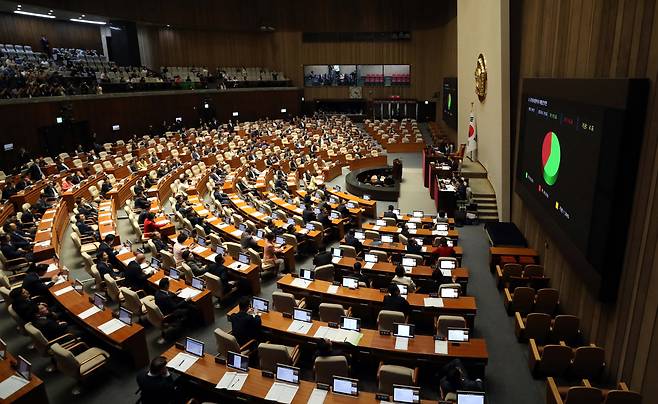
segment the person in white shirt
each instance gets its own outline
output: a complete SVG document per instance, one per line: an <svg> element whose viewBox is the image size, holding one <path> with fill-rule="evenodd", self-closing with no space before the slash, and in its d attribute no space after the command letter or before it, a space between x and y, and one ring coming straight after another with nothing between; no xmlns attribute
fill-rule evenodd
<svg viewBox="0 0 658 404"><path fill-rule="evenodd" d="M395 275L392 280L392 283L396 283L406 285L409 293L413 293L416 289L416 285L411 278L405 275L405 271L403 265L398 265L395 270Z"/></svg>
<svg viewBox="0 0 658 404"><path fill-rule="evenodd" d="M186 234L181 232L177 237L177 240L173 247L173 254L176 264L182 263L184 260L182 255L183 251L187 250L188 248L184 243L188 238Z"/></svg>

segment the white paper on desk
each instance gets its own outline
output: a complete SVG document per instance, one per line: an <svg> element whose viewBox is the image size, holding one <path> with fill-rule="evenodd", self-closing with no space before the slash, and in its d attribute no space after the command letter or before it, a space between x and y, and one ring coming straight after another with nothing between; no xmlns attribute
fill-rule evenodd
<svg viewBox="0 0 658 404"><path fill-rule="evenodd" d="M432 232L433 235L448 236L448 231L444 231L434 230Z"/></svg>
<svg viewBox="0 0 658 404"><path fill-rule="evenodd" d="M66 282L66 277L62 276L58 276L56 281L55 281L54 285L56 285Z"/></svg>
<svg viewBox="0 0 658 404"><path fill-rule="evenodd" d="M92 306L86 310L78 314L78 317L81 319L85 319L101 311L99 308L94 305L95 306Z"/></svg>
<svg viewBox="0 0 658 404"><path fill-rule="evenodd" d="M248 265L246 264L241 263L237 261L235 261L228 265L226 265L230 268L234 270L242 271L248 268Z"/></svg>
<svg viewBox="0 0 658 404"><path fill-rule="evenodd" d="M405 350L405 352L408 348L409 338L401 337L396 337L395 344L395 349L398 350Z"/></svg>
<svg viewBox="0 0 658 404"><path fill-rule="evenodd" d="M45 218L47 219L43 219L42 218L41 223L49 223L53 221L53 218Z"/></svg>
<svg viewBox="0 0 658 404"><path fill-rule="evenodd" d="M229 226L227 223L222 223L218 225L219 230L220 229L223 229Z"/></svg>
<svg viewBox="0 0 658 404"><path fill-rule="evenodd" d="M45 228L47 229L41 229L36 232L38 233L43 233L48 232L52 229L49 228Z"/></svg>
<svg viewBox="0 0 658 404"><path fill-rule="evenodd" d="M372 230L376 231L380 230L381 226L377 225L373 225L372 228Z"/></svg>
<svg viewBox="0 0 658 404"><path fill-rule="evenodd" d="M46 241L35 243L35 246L42 247L46 247L50 246L51 242L50 240L46 240Z"/></svg>
<svg viewBox="0 0 658 404"><path fill-rule="evenodd" d="M241 237L242 233L243 233L242 231L238 229L239 230L235 230L230 233L232 235L235 237Z"/></svg>
<svg viewBox="0 0 658 404"><path fill-rule="evenodd" d="M101 225L108 225L113 223L113 221L111 220L106 220L98 223Z"/></svg>
<svg viewBox="0 0 658 404"><path fill-rule="evenodd" d="M123 327L127 325L118 319L113 318L105 323L98 326L99 330L108 335L109 335Z"/></svg>
<svg viewBox="0 0 658 404"><path fill-rule="evenodd" d="M342 257L332 257L332 263L334 264L338 264L340 262L341 258Z"/></svg>
<svg viewBox="0 0 658 404"><path fill-rule="evenodd" d="M209 212L208 210L205 209L197 211L197 213L198 215L203 216L207 215Z"/></svg>
<svg viewBox="0 0 658 404"><path fill-rule="evenodd" d="M452 276L452 270L448 269L441 269L441 272L443 276L450 277Z"/></svg>
<svg viewBox="0 0 658 404"><path fill-rule="evenodd" d="M297 320L293 320L293 321L288 328L287 331L305 335L308 333L313 324L314 323Z"/></svg>
<svg viewBox="0 0 658 404"><path fill-rule="evenodd" d="M211 254L205 257L206 260L213 262L215 262L215 260L217 256L216 252Z"/></svg>
<svg viewBox="0 0 658 404"><path fill-rule="evenodd" d="M128 248L124 247L123 247L118 251L117 255L121 255L126 253L130 251Z"/></svg>
<svg viewBox="0 0 658 404"><path fill-rule="evenodd" d="M438 308L444 307L443 304L443 299L441 298L437 298L427 297L429 298L424 298L424 306L427 307L440 307Z"/></svg>
<svg viewBox="0 0 658 404"><path fill-rule="evenodd" d="M16 375L13 375L0 382L0 399L6 399L13 394L29 383L29 381L23 378Z"/></svg>
<svg viewBox="0 0 658 404"><path fill-rule="evenodd" d="M55 297L56 296L59 296L65 294L74 290L73 286L68 286L66 287L61 289L54 292Z"/></svg>
<svg viewBox="0 0 658 404"><path fill-rule="evenodd" d="M186 372L199 358L195 356L182 352L180 352L173 358L167 363L167 367L172 368L178 371L182 372Z"/></svg>
<svg viewBox="0 0 658 404"><path fill-rule="evenodd" d="M308 229L305 228L301 229L295 232L298 233L302 234L306 234L310 231Z"/></svg>
<svg viewBox="0 0 658 404"><path fill-rule="evenodd" d="M188 287L187 287L183 289L176 295L180 298L183 299L192 298L202 292L194 288Z"/></svg>
<svg viewBox="0 0 658 404"><path fill-rule="evenodd" d="M405 274L411 274L413 270L413 267L411 267L405 266L404 268Z"/></svg>
<svg viewBox="0 0 658 404"><path fill-rule="evenodd" d="M203 246L197 246L192 249L192 252L196 254L200 254L206 251L207 248Z"/></svg>
<svg viewBox="0 0 658 404"><path fill-rule="evenodd" d="M410 229L408 230L409 234L416 234L417 232L417 230L415 229Z"/></svg>
<svg viewBox="0 0 658 404"><path fill-rule="evenodd" d="M265 400L275 401L281 403L286 404L290 404L294 398L298 390L299 386L285 383L274 382L272 386L266 395Z"/></svg>
<svg viewBox="0 0 658 404"><path fill-rule="evenodd" d="M159 225L164 225L169 223L171 222L167 219L163 219L165 220L156 221L156 224Z"/></svg>
<svg viewBox="0 0 658 404"><path fill-rule="evenodd" d="M328 392L329 391L316 388L314 388L307 402L307 404L323 404L328 393Z"/></svg>
<svg viewBox="0 0 658 404"><path fill-rule="evenodd" d="M332 294L336 294L338 291L339 286L335 285L330 285L327 289L327 293Z"/></svg>
<svg viewBox="0 0 658 404"><path fill-rule="evenodd" d="M306 289L311 283L311 281L299 278L295 278L291 283L292 286L298 287Z"/></svg>
<svg viewBox="0 0 658 404"><path fill-rule="evenodd" d="M242 388L248 376L248 373L226 372L222 378L215 387L221 389L226 389L230 391L240 391Z"/></svg>
<svg viewBox="0 0 658 404"><path fill-rule="evenodd" d="M435 353L445 355L449 354L448 353L448 344L447 340L435 340Z"/></svg>
<svg viewBox="0 0 658 404"><path fill-rule="evenodd" d="M409 222L414 223L419 223L421 222L421 218L420 218L413 217L409 219Z"/></svg>
<svg viewBox="0 0 658 404"><path fill-rule="evenodd" d="M122 261L123 264L127 266L127 265L131 263L131 262L136 260L136 256L135 258L134 256L126 260Z"/></svg>
<svg viewBox="0 0 658 404"><path fill-rule="evenodd" d="M58 269L58 266L56 264L52 263L48 265L47 273L48 272L53 271Z"/></svg>
<svg viewBox="0 0 658 404"><path fill-rule="evenodd" d="M375 263L371 262L368 262L363 265L364 270L365 269L372 269L374 267Z"/></svg>

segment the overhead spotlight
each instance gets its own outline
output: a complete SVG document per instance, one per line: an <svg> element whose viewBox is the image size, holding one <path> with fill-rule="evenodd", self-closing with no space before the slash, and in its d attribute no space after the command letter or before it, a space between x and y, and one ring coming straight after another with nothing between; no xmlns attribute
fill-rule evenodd
<svg viewBox="0 0 658 404"><path fill-rule="evenodd" d="M430 101L426 100L423 102L427 105L430 103L428 102Z"/></svg>
<svg viewBox="0 0 658 404"><path fill-rule="evenodd" d="M83 18L87 16L84 14L81 15L82 19Z"/></svg>
<svg viewBox="0 0 658 404"><path fill-rule="evenodd" d="M24 15L37 17L44 18L51 18L49 19L57 18L53 15L44 14L28 12L19 10L15 10L14 13Z"/></svg>

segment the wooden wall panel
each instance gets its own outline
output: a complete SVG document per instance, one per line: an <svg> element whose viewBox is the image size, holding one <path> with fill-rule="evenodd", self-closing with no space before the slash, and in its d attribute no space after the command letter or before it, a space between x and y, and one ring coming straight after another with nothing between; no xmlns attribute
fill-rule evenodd
<svg viewBox="0 0 658 404"><path fill-rule="evenodd" d="M30 45L34 51L42 51L40 39L44 33L48 37L51 47L61 47L91 49L102 50L100 31L98 27L93 25L59 21L55 21L39 18L29 17L12 14L0 13L0 43L7 44Z"/></svg>
<svg viewBox="0 0 658 404"><path fill-rule="evenodd" d="M518 60L518 72L512 79L518 82L518 92L512 110L517 134L519 129L517 119L522 77L567 77L590 78L617 77L647 77L652 79L641 159L623 272L619 287L619 297L614 304L603 304L591 295L575 268L564 257L518 196L512 195L512 218L534 248L538 249L553 286L560 290L560 301L563 311L580 316L582 329L590 339L606 349L607 376L611 380L629 381L631 388L641 391L646 401L658 394L658 371L655 364L658 359L658 276L658 193L658 110L656 83L658 76L658 12L655 0L537 0L532 2L512 0L513 15L520 20L511 23L519 29L512 31L512 60Z"/></svg>

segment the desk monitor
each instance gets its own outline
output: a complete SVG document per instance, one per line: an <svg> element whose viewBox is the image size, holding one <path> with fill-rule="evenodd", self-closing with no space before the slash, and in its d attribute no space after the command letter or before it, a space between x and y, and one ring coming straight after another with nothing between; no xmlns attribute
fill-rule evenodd
<svg viewBox="0 0 658 404"><path fill-rule="evenodd" d="M368 253L366 253L365 252L364 257L365 262L377 263L378 262L378 258L377 255Z"/></svg>
<svg viewBox="0 0 658 404"><path fill-rule="evenodd" d="M393 213L397 216L401 216L399 215L401 214L400 209L393 209Z"/></svg>
<svg viewBox="0 0 658 404"><path fill-rule="evenodd" d="M191 281L191 287L192 287L198 290L204 290L205 286L205 284L204 280L198 277L193 277Z"/></svg>
<svg viewBox="0 0 658 404"><path fill-rule="evenodd" d="M342 286L345 287L352 289L357 289L358 287L358 279L350 277L343 277L342 282Z"/></svg>
<svg viewBox="0 0 658 404"><path fill-rule="evenodd" d="M447 340L450 342L469 342L470 337L468 328L451 328L449 327L447 331Z"/></svg>
<svg viewBox="0 0 658 404"><path fill-rule="evenodd" d="M314 214L318 215L319 213L320 215L321 211L319 208L315 208L314 210Z"/></svg>
<svg viewBox="0 0 658 404"><path fill-rule="evenodd" d="M249 255L241 252L238 256L238 261L243 264L248 264L250 263L250 259Z"/></svg>
<svg viewBox="0 0 658 404"><path fill-rule="evenodd" d="M357 207L358 205L355 203L350 201L346 203L346 207L349 209L353 209Z"/></svg>
<svg viewBox="0 0 658 404"><path fill-rule="evenodd" d="M393 243L394 241L394 237L391 235L381 235L381 241L384 243Z"/></svg>
<svg viewBox="0 0 658 404"><path fill-rule="evenodd" d="M408 295L408 286L404 284L396 283L396 285L398 288L400 292L400 295L403 296L403 297Z"/></svg>
<svg viewBox="0 0 658 404"><path fill-rule="evenodd" d="M455 241L452 239L446 239L446 243L448 247L454 247L455 245Z"/></svg>
<svg viewBox="0 0 658 404"><path fill-rule="evenodd" d="M415 327L413 324L399 323L394 323L394 336L398 337L413 338L414 336L414 331Z"/></svg>
<svg viewBox="0 0 658 404"><path fill-rule="evenodd" d="M291 198L290 198L287 200L288 204L293 205L295 205L294 200Z"/></svg>
<svg viewBox="0 0 658 404"><path fill-rule="evenodd" d="M457 397L457 404L485 404L485 396L484 392L462 391L457 391L456 395Z"/></svg>
<svg viewBox="0 0 658 404"><path fill-rule="evenodd" d="M405 267L415 267L417 264L417 262L415 258L403 257L402 260L402 265Z"/></svg>
<svg viewBox="0 0 658 404"><path fill-rule="evenodd" d="M78 279L76 279L74 284L73 286L75 291L82 295L84 290L84 286L82 282Z"/></svg>
<svg viewBox="0 0 658 404"><path fill-rule="evenodd" d="M315 230L315 226L311 223L307 223L305 226L305 229L309 231L313 231Z"/></svg>
<svg viewBox="0 0 658 404"><path fill-rule="evenodd" d="M335 393L348 395L353 396L358 396L358 380L344 377L337 376L333 376L333 392Z"/></svg>
<svg viewBox="0 0 658 404"><path fill-rule="evenodd" d="M440 297L443 298L459 298L459 288L455 287L444 287L440 289Z"/></svg>
<svg viewBox="0 0 658 404"><path fill-rule="evenodd" d="M204 353L204 343L201 341L188 337L186 337L185 342L185 351L193 355L197 356L202 357Z"/></svg>
<svg viewBox="0 0 658 404"><path fill-rule="evenodd" d="M287 224L288 226L291 225L295 225L296 223L294 219L292 218L288 218L287 220Z"/></svg>
<svg viewBox="0 0 658 404"><path fill-rule="evenodd" d="M301 268L300 272L300 276L301 278L309 281L313 281L314 275L314 271L310 269L305 268Z"/></svg>
<svg viewBox="0 0 658 404"><path fill-rule="evenodd" d="M19 355L17 360L16 369L18 374L22 377L27 380L31 380L31 363L25 359L22 355Z"/></svg>
<svg viewBox="0 0 658 404"><path fill-rule="evenodd" d="M248 370L248 364L249 360L248 356L239 354L228 350L227 355L227 367L233 369L245 372L249 371Z"/></svg>
<svg viewBox="0 0 658 404"><path fill-rule="evenodd" d="M132 324L133 313L129 310L123 307L119 307L119 310L118 317L120 321L129 326L133 325Z"/></svg>
<svg viewBox="0 0 658 404"><path fill-rule="evenodd" d="M338 204L340 202L338 198L334 196L330 196L329 201L332 204Z"/></svg>
<svg viewBox="0 0 658 404"><path fill-rule="evenodd" d="M203 237L199 236L198 238L197 236L196 244L200 246L205 247L207 246L206 240Z"/></svg>
<svg viewBox="0 0 658 404"><path fill-rule="evenodd" d="M371 200L371 196L368 194L363 194L362 198L367 201Z"/></svg>
<svg viewBox="0 0 658 404"><path fill-rule="evenodd" d="M172 268L169 269L169 274L168 276L172 279L176 280L180 279L180 274L179 270L176 269L172 267Z"/></svg>
<svg viewBox="0 0 658 404"><path fill-rule="evenodd" d="M341 321L340 328L345 329L353 331L360 331L360 327L361 319L352 317L343 316L341 317Z"/></svg>
<svg viewBox="0 0 658 404"><path fill-rule="evenodd" d="M285 239L281 236L277 236L275 239L275 243L281 245L285 245L286 243Z"/></svg>
<svg viewBox="0 0 658 404"><path fill-rule="evenodd" d="M333 249L332 247L332 256L335 257L339 258L342 257L342 250L339 248L334 247Z"/></svg>
<svg viewBox="0 0 658 404"><path fill-rule="evenodd" d="M405 226L409 229L415 229L417 228L416 223L412 222L409 222L405 223Z"/></svg>
<svg viewBox="0 0 658 404"><path fill-rule="evenodd" d="M268 300L257 297L252 297L251 305L253 309L259 312L263 312L265 313L269 312L269 302Z"/></svg>
<svg viewBox="0 0 658 404"><path fill-rule="evenodd" d="M294 308L293 311L293 320L297 320L307 322L312 322L312 311L310 310L302 309L298 308Z"/></svg>
<svg viewBox="0 0 658 404"><path fill-rule="evenodd" d="M340 212L333 210L332 210L330 214L330 219L334 220L342 218Z"/></svg>
<svg viewBox="0 0 658 404"><path fill-rule="evenodd" d="M4 340L0 339L0 360L4 360L6 357L7 346Z"/></svg>
<svg viewBox="0 0 658 404"><path fill-rule="evenodd" d="M419 246L423 246L424 244L424 239L422 238L414 238L414 239Z"/></svg>
<svg viewBox="0 0 658 404"><path fill-rule="evenodd" d="M416 218L420 218L424 217L424 212L422 211L413 211L413 217Z"/></svg>
<svg viewBox="0 0 658 404"><path fill-rule="evenodd" d="M414 404L420 402L420 388L412 386L399 385L393 384L393 394L392 401L395 403L409 403Z"/></svg>
<svg viewBox="0 0 658 404"><path fill-rule="evenodd" d="M161 263L157 258L151 258L150 265L153 269L158 270L159 270Z"/></svg>
<svg viewBox="0 0 658 404"><path fill-rule="evenodd" d="M362 231L355 231L354 233L356 240L357 238L360 242L361 241L365 240L365 233Z"/></svg>
<svg viewBox="0 0 658 404"><path fill-rule="evenodd" d="M335 185L334 188L335 191L339 192L341 191L341 187L339 185Z"/></svg>
<svg viewBox="0 0 658 404"><path fill-rule="evenodd" d="M238 226L238 229L243 232L247 230L247 228L246 224L242 223L241 222Z"/></svg>
<svg viewBox="0 0 658 404"><path fill-rule="evenodd" d="M449 230L448 225L448 223L438 223L436 226L436 230L439 231L447 231Z"/></svg>
<svg viewBox="0 0 658 404"><path fill-rule="evenodd" d="M225 253L225 251L224 247L220 246L217 246L216 248L216 252L218 255L222 255L222 257Z"/></svg>
<svg viewBox="0 0 658 404"><path fill-rule="evenodd" d="M256 236L259 238L263 239L265 236L264 230L262 229L258 229L256 233Z"/></svg>
<svg viewBox="0 0 658 404"><path fill-rule="evenodd" d="M386 221L385 221L381 219L377 219L379 220L376 220L375 225L378 226L387 226Z"/></svg>
<svg viewBox="0 0 658 404"><path fill-rule="evenodd" d="M93 303L98 309L103 310L104 310L106 299L106 298L98 293L94 293L93 299Z"/></svg>
<svg viewBox="0 0 658 404"><path fill-rule="evenodd" d="M299 368L280 364L277 364L276 369L275 377L276 381L289 382L287 383L299 384Z"/></svg>
<svg viewBox="0 0 658 404"><path fill-rule="evenodd" d="M439 259L440 269L455 269L456 267L456 261L452 260L443 260Z"/></svg>

